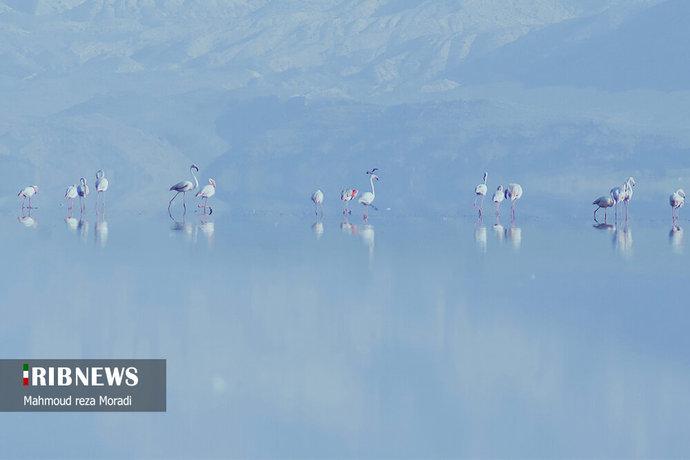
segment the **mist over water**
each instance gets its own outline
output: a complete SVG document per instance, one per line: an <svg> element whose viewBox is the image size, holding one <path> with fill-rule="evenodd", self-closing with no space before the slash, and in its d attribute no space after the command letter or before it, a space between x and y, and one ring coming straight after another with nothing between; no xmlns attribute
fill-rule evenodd
<svg viewBox="0 0 690 460"><path fill-rule="evenodd" d="M525 215L497 226L489 213L482 224L470 218L405 219L373 212L366 224L356 212L346 220L333 211L319 221L306 211L299 215L194 213L191 205L185 219L174 222L164 212L139 215L107 210L104 217L65 218L64 209L34 209L32 226L7 211L2 213L3 258L10 266L0 281L3 294L0 357L166 358L168 363L168 412L163 414L4 414L0 435L3 457L74 456L89 450L90 457L274 457L337 456L360 457L558 456L565 452L579 456L680 456L690 448L681 435L690 418L689 323L683 303L688 256L681 232L654 220L596 227L588 220L556 222ZM42 443L27 442L41 431Z"/></svg>

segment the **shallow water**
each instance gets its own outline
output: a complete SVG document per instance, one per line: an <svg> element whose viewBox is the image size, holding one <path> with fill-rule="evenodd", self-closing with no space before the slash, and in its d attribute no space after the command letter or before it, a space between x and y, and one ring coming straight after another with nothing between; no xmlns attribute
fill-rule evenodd
<svg viewBox="0 0 690 460"><path fill-rule="evenodd" d="M358 216L343 224L337 216L327 216L321 225L308 218L285 215L220 215L202 219L190 213L185 223L174 223L165 215L115 214L99 221L92 215L80 222L38 209L29 221L9 212L0 215L3 265L0 281L0 358L167 358L168 373L167 414L0 413L0 456L5 458L64 457L495 457L688 456L690 441L685 434L690 421L690 318L687 314L688 253L682 234L663 221L630 222L628 226L596 228L586 219L557 222L526 218L511 226L476 225L471 219L401 219L376 214L366 226Z"/></svg>

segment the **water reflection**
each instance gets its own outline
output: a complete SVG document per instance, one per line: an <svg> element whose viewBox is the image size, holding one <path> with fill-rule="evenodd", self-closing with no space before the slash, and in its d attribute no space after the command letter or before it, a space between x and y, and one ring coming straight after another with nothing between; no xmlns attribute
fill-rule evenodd
<svg viewBox="0 0 690 460"><path fill-rule="evenodd" d="M364 224L360 230L359 234L368 249L370 263L373 259L375 243L375 234L374 227L370 224Z"/></svg>
<svg viewBox="0 0 690 460"><path fill-rule="evenodd" d="M599 223L597 224L593 224L593 228L600 230L603 230L608 232L612 232L616 231L614 225L606 223Z"/></svg>
<svg viewBox="0 0 690 460"><path fill-rule="evenodd" d="M506 231L507 238L511 243L513 248L517 250L521 248L522 236L522 228L511 225Z"/></svg>
<svg viewBox="0 0 690 460"><path fill-rule="evenodd" d="M614 246L617 252L623 256L628 257L632 255L633 239L632 235L632 231L626 221L621 228L620 226L615 228L614 232L613 241Z"/></svg>
<svg viewBox="0 0 690 460"><path fill-rule="evenodd" d="M475 242L480 251L485 253L487 250L487 230L486 226L475 226L475 233L474 231Z"/></svg>
<svg viewBox="0 0 690 460"><path fill-rule="evenodd" d="M677 254L682 254L684 246L683 243L683 229L678 225L674 225L671 229L669 233L669 241L671 245L673 252Z"/></svg>
<svg viewBox="0 0 690 460"><path fill-rule="evenodd" d="M77 228L79 232L79 234L83 241L87 241L89 230L89 221L85 218L83 217L82 216L78 222Z"/></svg>
<svg viewBox="0 0 690 460"><path fill-rule="evenodd" d="M207 215L200 218L200 221L198 225L198 229L201 233L206 239L209 246L213 246L214 241L215 229L215 223L213 220L209 220Z"/></svg>
<svg viewBox="0 0 690 460"><path fill-rule="evenodd" d="M348 219L346 217L341 223L340 225L341 231L347 234L352 235L356 235L358 231L357 225L355 224L350 223Z"/></svg>
<svg viewBox="0 0 690 460"><path fill-rule="evenodd" d="M104 248L107 244L108 236L108 223L103 216L96 221L94 231L96 243L100 246Z"/></svg>
<svg viewBox="0 0 690 460"><path fill-rule="evenodd" d="M587 441L575 454L582 456L682 458L690 443L681 433L690 421L690 372L687 359L689 318L681 302L687 261L668 250L680 233L636 223L636 263L634 269L622 269L605 228L600 235L563 225L541 226L522 221L520 230L496 227L492 236L472 223L440 224L378 221L376 227L341 224L342 232L358 237L321 238L319 244L301 219L276 227L261 221L219 221L219 228L195 219L165 225L154 219L132 226L127 215L113 213L107 217L115 232L102 252L91 244L64 245L73 239L72 230L28 232L14 223L1 230L13 268L0 277L4 317L0 329L5 356L39 356L124 355L136 358L165 356L169 364L169 403L175 406L161 423L152 423L152 417L73 416L59 413L32 418L32 431L17 423L4 423L0 441L3 458L77 456L76 439L91 439L104 446L103 455L112 458L130 455L195 458L236 457L346 457L429 457L431 441L435 458L505 457L558 458L572 452L573 432ZM525 231L529 237L518 256L506 246L484 257L469 238L473 233L478 244L515 245ZM184 236L204 235L213 228L214 251L190 251ZM363 269L366 247L375 255L376 271ZM30 442L36 431L51 433L50 444ZM289 425L289 433L276 443L262 442ZM208 269L168 270L182 261ZM27 290L27 280L44 288ZM79 263L91 260L97 251L100 263ZM326 439L312 445L304 439ZM597 292L596 304L587 292ZM660 308L645 308L657 300Z"/></svg>
<svg viewBox="0 0 690 460"><path fill-rule="evenodd" d="M500 223L496 223L493 227L495 237L496 237L497 241L501 242L502 243L504 241L505 237L505 228Z"/></svg>
<svg viewBox="0 0 690 460"><path fill-rule="evenodd" d="M73 232L73 233L77 231L78 226L79 222L76 218L68 216L68 217L63 218L69 231Z"/></svg>
<svg viewBox="0 0 690 460"><path fill-rule="evenodd" d="M311 228L317 240L321 238L323 235L324 231L324 227L323 222L319 221L317 221L312 224Z"/></svg>
<svg viewBox="0 0 690 460"><path fill-rule="evenodd" d="M22 224L27 228L36 228L38 224L37 220L31 216L31 215L30 211L29 213L21 215L18 217L18 221Z"/></svg>
<svg viewBox="0 0 690 460"><path fill-rule="evenodd" d="M174 235L179 233L183 234L188 241L192 241L194 238L194 228L192 224L188 222L183 217L183 220L178 221L173 218L173 223L169 226L173 233L170 235Z"/></svg>

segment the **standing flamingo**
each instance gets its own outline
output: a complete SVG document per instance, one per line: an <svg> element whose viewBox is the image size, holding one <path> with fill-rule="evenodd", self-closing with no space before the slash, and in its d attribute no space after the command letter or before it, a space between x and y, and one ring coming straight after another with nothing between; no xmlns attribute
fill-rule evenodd
<svg viewBox="0 0 690 460"><path fill-rule="evenodd" d="M209 198L215 195L216 191L216 184L215 179L209 178L209 183L200 190L195 196L201 198L204 200L203 204L200 204L197 206L203 208L204 215L208 206L209 210L209 214L212 214L212 209L207 204Z"/></svg>
<svg viewBox="0 0 690 460"><path fill-rule="evenodd" d="M107 191L109 184L108 180L105 176L104 171L99 169L96 174L95 188L97 192L96 205L96 209L98 210L99 197L101 197L101 194ZM104 195L102 201L103 207L105 206Z"/></svg>
<svg viewBox="0 0 690 460"><path fill-rule="evenodd" d="M22 198L22 209L34 209L31 204L31 199L34 195L38 193L38 188L35 184L24 188L18 193L18 197ZM28 206L25 206L25 203L28 199Z"/></svg>
<svg viewBox="0 0 690 460"><path fill-rule="evenodd" d="M341 202L342 200L344 204L343 213L344 215L352 213L348 207L349 202L355 198L360 190L353 188L351 189L343 189L340 196Z"/></svg>
<svg viewBox="0 0 690 460"><path fill-rule="evenodd" d="M685 193L683 189L678 189L677 191L670 195L669 202L672 209L672 216L674 224L678 218L677 210L684 206L685 198L686 198Z"/></svg>
<svg viewBox="0 0 690 460"><path fill-rule="evenodd" d="M484 172L483 178L483 182L475 187L475 196L476 194L474 205L475 209L477 209L477 202L479 199L478 213L480 218L482 217L483 209L483 202L488 189L487 188L487 183L488 173Z"/></svg>
<svg viewBox="0 0 690 460"><path fill-rule="evenodd" d="M594 218L595 222L599 222L596 217L596 212L601 208L605 208L605 218L604 222L606 222L607 216L607 208L614 206L615 202L613 198L609 196L601 196L594 200L592 204L597 206L594 212Z"/></svg>
<svg viewBox="0 0 690 460"><path fill-rule="evenodd" d="M515 208L517 204L517 200L521 198L523 194L523 190L521 185L516 183L510 183L505 190L505 198L510 199L511 203L511 216L512 220L515 220Z"/></svg>
<svg viewBox="0 0 690 460"><path fill-rule="evenodd" d="M502 202L505 198L503 186L499 185L496 190L492 198L493 203L495 204L496 214L496 215L497 220L500 216L500 206Z"/></svg>
<svg viewBox="0 0 690 460"><path fill-rule="evenodd" d="M86 197L90 194L90 190L88 185L86 182L85 178L81 177L80 180L80 184L77 188L77 192L80 199L80 212L83 213L85 209L85 203Z"/></svg>
<svg viewBox="0 0 690 460"><path fill-rule="evenodd" d="M636 183L633 177L629 177L626 181L625 186L626 184L625 192L623 197L623 201L625 205L625 216L626 222L628 217L628 207L633 195L634 188Z"/></svg>
<svg viewBox="0 0 690 460"><path fill-rule="evenodd" d="M323 215L323 207L324 193L319 189L318 189L312 193L311 198L312 201L315 207L315 215L318 216L319 214L319 209L321 212L322 217Z"/></svg>
<svg viewBox="0 0 690 460"><path fill-rule="evenodd" d="M174 185L170 187L169 191L175 191L176 193L170 201L169 203L168 210L170 212L171 205L175 198L181 193L183 194L183 207L186 214L186 206L185 197L187 192L194 190L199 187L198 181L194 171L198 172L199 168L194 164L190 165L190 170L192 177L193 182L186 180L181 181Z"/></svg>
<svg viewBox="0 0 690 460"><path fill-rule="evenodd" d="M611 198L614 200L614 210L615 214L614 217L617 222L617 213L619 205L623 200L627 189L627 183L622 184L622 185L612 188L610 191Z"/></svg>
<svg viewBox="0 0 690 460"><path fill-rule="evenodd" d="M67 208L70 212L73 208L73 203L77 196L77 187L75 184L71 184L73 185L68 186L65 193L65 198L68 202Z"/></svg>
<svg viewBox="0 0 690 460"><path fill-rule="evenodd" d="M379 168L374 168L370 171L365 172L370 176L371 191L364 192L358 201L365 207L365 211L363 217L365 221L368 220L368 208L371 207L376 210L378 209L372 204L375 199L375 194L374 181L378 181L379 177L375 173Z"/></svg>

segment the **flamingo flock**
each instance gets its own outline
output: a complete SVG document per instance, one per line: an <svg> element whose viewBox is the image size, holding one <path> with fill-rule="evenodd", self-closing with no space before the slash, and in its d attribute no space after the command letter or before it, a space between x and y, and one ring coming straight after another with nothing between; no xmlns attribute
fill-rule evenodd
<svg viewBox="0 0 690 460"><path fill-rule="evenodd" d="M607 208L614 207L614 218L616 222L618 219L618 208L621 203L625 208L625 220L627 223L628 217L628 208L631 201L636 183L635 179L631 176L622 184L611 189L608 196L600 196L591 203L597 207L594 212L594 218L595 222L598 222L596 214L599 209L604 209L604 224L607 220Z"/></svg>
<svg viewBox="0 0 690 460"><path fill-rule="evenodd" d="M620 206L624 207L625 220L627 223L629 207L633 197L636 184L634 177L630 176L623 183L610 189L609 194L600 196L591 203L595 206L593 217L595 222L599 222L597 215L600 209L604 210L604 225L607 221L609 208L614 208L615 219L617 220ZM379 181L379 167L366 171L370 184L370 190L360 194L360 190L356 188L345 188L341 190L340 199L343 204L342 214L346 217L351 214L350 203L356 199L363 208L363 221L368 221L370 209L379 210L375 204L376 196L376 185ZM523 195L523 187L518 183L511 182L506 186L499 184L491 198L494 205L497 224L500 225L500 207L505 200L510 201L512 221L515 221L517 204ZM199 181L197 175L199 168L196 164L192 164L189 169L191 178L187 180L182 180L171 186L168 191L175 192L168 204L168 210L172 218L172 206L178 196L182 193L182 206L186 214L186 194L199 189ZM91 189L85 178L80 177L78 184L70 184L65 190L64 197L70 218L74 203L78 197L81 214L85 212ZM198 206L205 215L214 213L208 201L216 194L216 181L209 177L208 184L202 187L194 196L200 200ZM105 207L105 194L109 188L109 182L103 170L99 168L95 175L94 189L96 193L96 212ZM488 172L484 171L482 180L474 189L475 199L473 205L481 221L484 214L484 201L488 192ZM21 200L21 211L37 209L32 202L39 191L38 185L30 185L20 190L18 196ZM672 209L672 219L675 226L679 218L679 210L684 206L686 196L683 189L678 189L669 196L669 203ZM316 217L323 217L325 194L321 189L317 189L310 195Z"/></svg>
<svg viewBox="0 0 690 460"><path fill-rule="evenodd" d="M515 218L515 212L518 200L520 200L523 194L523 189L521 185L517 183L509 183L505 188L501 183L498 187L491 198L495 208L495 214L498 225L500 218L500 208L503 201L507 199L511 202L511 217L514 222ZM473 207L478 211L478 218L482 220L483 214L483 205L484 199L488 191L487 178L488 180L488 173L484 172L483 177L483 181L475 187L475 199Z"/></svg>
<svg viewBox="0 0 690 460"><path fill-rule="evenodd" d="M365 172L369 177L371 190L363 193L360 197L358 201L364 208L363 218L364 222L368 220L368 209L372 208L377 211L379 209L373 204L376 197L374 184L380 180L377 174L378 168L371 169ZM345 188L341 190L340 199L343 203L343 209L342 213L346 217L351 214L351 210L348 204L358 196L359 190L355 188ZM311 199L315 208L316 217L323 216L323 210L324 194L319 188L311 194Z"/></svg>

